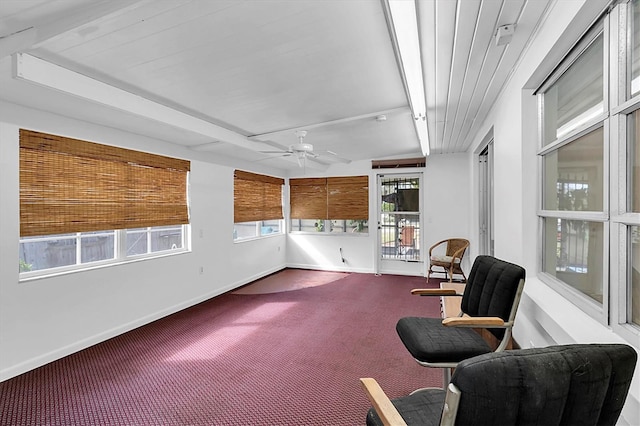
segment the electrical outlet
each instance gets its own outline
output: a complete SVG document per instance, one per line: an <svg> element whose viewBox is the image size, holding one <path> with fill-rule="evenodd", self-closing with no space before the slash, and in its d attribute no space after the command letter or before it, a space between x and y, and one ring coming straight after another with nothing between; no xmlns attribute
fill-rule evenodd
<svg viewBox="0 0 640 426"><path fill-rule="evenodd" d="M200 266L199 271L200 274L203 274L204 272L204 267L202 266Z"/></svg>

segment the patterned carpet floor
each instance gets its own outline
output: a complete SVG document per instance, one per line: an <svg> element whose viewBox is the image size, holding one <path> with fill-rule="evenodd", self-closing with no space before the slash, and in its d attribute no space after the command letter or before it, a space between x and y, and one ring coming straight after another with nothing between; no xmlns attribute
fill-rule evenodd
<svg viewBox="0 0 640 426"><path fill-rule="evenodd" d="M410 288L425 287L425 278L387 275L345 274L339 279L320 285L263 294L225 294L14 378L0 383L0 425L363 425L369 404L358 381L359 377L375 377L390 397L404 395L419 387L443 385L441 371L417 366L395 333L395 323L402 316L439 316L438 298L422 298L409 295Z"/></svg>

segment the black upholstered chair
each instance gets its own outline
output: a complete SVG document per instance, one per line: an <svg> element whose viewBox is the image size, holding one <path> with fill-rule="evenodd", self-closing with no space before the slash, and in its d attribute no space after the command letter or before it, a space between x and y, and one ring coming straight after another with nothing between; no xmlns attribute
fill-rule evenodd
<svg viewBox="0 0 640 426"><path fill-rule="evenodd" d="M451 368L455 368L461 360L493 351L500 352L506 348L511 338L511 333L525 280L525 270L520 266L489 256L480 255L476 258L472 266L463 294L457 294L455 290L439 289L413 289L412 294L423 296L444 296L461 297L461 311L458 317L445 318L409 317L401 318L396 325L397 332L404 345L419 364L427 367L444 368L444 388L449 381ZM475 329L487 329L498 341L497 347L493 348Z"/></svg>
<svg viewBox="0 0 640 426"><path fill-rule="evenodd" d="M615 425L621 413L629 389L637 359L637 353L629 345L615 344L576 344L484 354L461 362L455 371L446 391L438 388L422 389L407 396L389 400L375 380L370 378L360 379L373 406L367 414L366 424L370 426L381 425L492 425Z"/></svg>

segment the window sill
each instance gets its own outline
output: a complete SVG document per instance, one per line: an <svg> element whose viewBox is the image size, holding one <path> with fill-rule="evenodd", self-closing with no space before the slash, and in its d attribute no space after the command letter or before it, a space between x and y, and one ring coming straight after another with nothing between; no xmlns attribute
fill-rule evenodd
<svg viewBox="0 0 640 426"><path fill-rule="evenodd" d="M368 237L370 233L362 233L340 232L341 233L335 232L321 232L299 231L290 231L289 234L292 235L303 235L326 236L330 236L335 237L339 236L356 237Z"/></svg>
<svg viewBox="0 0 640 426"><path fill-rule="evenodd" d="M247 242L272 238L285 235L283 234L285 233L270 233L272 234L261 235L263 236L250 237L239 239L232 240L234 244Z"/></svg>
<svg viewBox="0 0 640 426"><path fill-rule="evenodd" d="M188 249L167 252L162 252L143 255L133 256L126 259L113 259L95 262L79 265L68 266L46 270L20 273L18 283L25 283L64 275L101 269L116 266L144 261L180 255L192 252Z"/></svg>

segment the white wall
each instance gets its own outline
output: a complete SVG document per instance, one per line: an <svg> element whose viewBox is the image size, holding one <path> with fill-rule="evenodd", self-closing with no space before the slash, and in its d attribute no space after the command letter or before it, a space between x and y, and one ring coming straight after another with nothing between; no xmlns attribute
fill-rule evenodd
<svg viewBox="0 0 640 426"><path fill-rule="evenodd" d="M483 136L493 127L494 135L495 171L495 256L523 265L527 271L525 291L519 310L514 331L514 337L521 347L544 346L556 344L605 342L630 343L638 347L638 342L626 342L612 332L610 328L593 319L537 278L538 264L538 222L536 214L538 192L536 102L529 81L535 70L540 68L550 55L558 56L558 45L567 45L567 32L575 34L574 43L581 31L575 24L579 20L583 32L590 23L589 14L593 15L595 2L577 1L560 1L555 3L545 23L539 30L535 40L523 57L478 134L474 148L478 147ZM621 424L640 424L640 368L637 367L632 388L620 421ZM476 177L472 176L472 188L477 186Z"/></svg>
<svg viewBox="0 0 640 426"><path fill-rule="evenodd" d="M365 235L351 234L340 235L336 234L287 234L287 265L295 268L374 273L375 239L376 205L371 195L369 202L369 233ZM340 164L332 167L326 172L321 172L308 169L304 172L290 177L311 177L352 176L365 175L369 176L369 190L375 189L375 180L371 171L371 163L364 161L351 163L347 165ZM340 252L340 247L345 260L343 264Z"/></svg>
<svg viewBox="0 0 640 426"><path fill-rule="evenodd" d="M244 284L285 267L285 235L240 243L233 243L233 168L196 160L197 154L179 146L6 103L0 103L0 266L0 380L6 379ZM20 127L191 160L190 186L192 237L192 252L23 282L18 282L19 198L19 148L18 131ZM205 273L200 274L201 265Z"/></svg>
<svg viewBox="0 0 640 426"><path fill-rule="evenodd" d="M369 176L370 199L369 204L369 235L350 234L344 235L288 234L287 264L291 267L372 273L376 271L377 242L376 229L378 218L377 188L376 175L381 174L423 173L423 197L424 201L423 232L425 255L429 246L443 239L453 237L469 238L469 226L470 208L469 171L466 154L432 155L427 160L426 168L412 169L394 169L372 170L370 160L332 167L328 172L320 173L308 170L304 176L313 177L361 175ZM424 275L424 267L417 268L413 265L400 265L385 272L412 275ZM471 268L468 257L462 265L466 272ZM346 260L343 264L340 255L340 247Z"/></svg>
<svg viewBox="0 0 640 426"><path fill-rule="evenodd" d="M474 250L477 243L472 237L471 225L472 221L472 189L469 185L472 171L467 154L443 154L428 156L425 172L424 184L425 204L424 208L425 216L425 231L426 249L437 242L449 238L464 238L470 240L472 245L463 258L462 267L466 274L470 271Z"/></svg>

